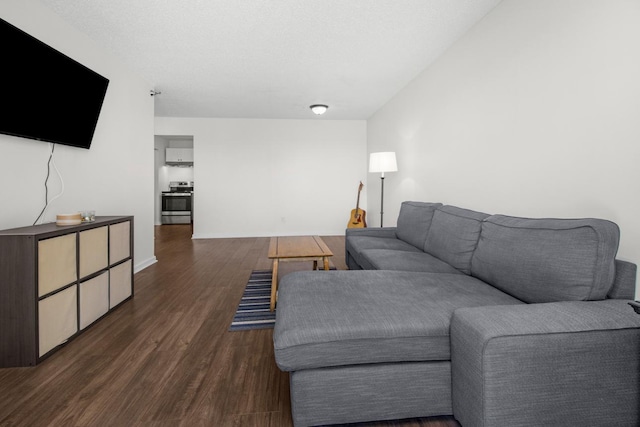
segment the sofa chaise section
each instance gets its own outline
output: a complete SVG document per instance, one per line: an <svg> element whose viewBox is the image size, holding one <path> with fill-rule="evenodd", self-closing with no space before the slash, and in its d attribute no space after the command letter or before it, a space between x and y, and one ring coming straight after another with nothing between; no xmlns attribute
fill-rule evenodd
<svg viewBox="0 0 640 427"><path fill-rule="evenodd" d="M277 363L281 370L290 371L291 404L295 426L355 422L365 420L394 419L451 413L451 363L449 329L451 317L456 308L463 307L523 303L472 277L461 274L429 274L395 271L333 271L329 272L296 272L283 277L280 284L278 307L287 307L277 313L277 326L274 332L274 345Z"/></svg>
<svg viewBox="0 0 640 427"><path fill-rule="evenodd" d="M291 273L282 278L279 288L280 295L278 301L281 307L288 307L277 317L278 327L273 334L279 368L289 371L342 365L450 360L449 329L451 317L456 308L508 304L522 304L522 302L474 278L460 274L429 274L395 271L337 271L321 274L312 271Z"/></svg>

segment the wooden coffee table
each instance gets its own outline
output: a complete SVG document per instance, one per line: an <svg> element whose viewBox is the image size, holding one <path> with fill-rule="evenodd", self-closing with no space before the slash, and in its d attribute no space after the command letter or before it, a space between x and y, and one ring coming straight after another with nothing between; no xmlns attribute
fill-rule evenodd
<svg viewBox="0 0 640 427"><path fill-rule="evenodd" d="M280 260L306 261L313 260L313 269L316 270L318 260L322 258L324 270L329 270L329 257L334 255L319 236L296 236L294 237L272 237L270 243L268 257L273 260L273 267L271 291L270 306L270 310L273 311L275 307L278 282L278 266Z"/></svg>

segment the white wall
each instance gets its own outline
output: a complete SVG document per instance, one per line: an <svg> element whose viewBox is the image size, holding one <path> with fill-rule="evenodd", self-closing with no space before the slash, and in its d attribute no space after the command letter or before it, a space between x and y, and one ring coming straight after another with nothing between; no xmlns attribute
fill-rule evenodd
<svg viewBox="0 0 640 427"><path fill-rule="evenodd" d="M64 194L51 204L43 222L55 221L55 214L74 212L85 209L95 210L97 215L135 215L135 271L155 262L153 235L153 98L149 96L150 85L135 75L118 60L94 44L90 39L67 24L40 3L33 0L3 0L0 4L0 17L111 80L106 95L90 151L56 144L54 155L55 162L64 180ZM27 139L0 135L0 199L4 202L0 211L0 229L31 225L44 206L45 192L44 184L51 144ZM49 198L60 192L61 184L53 170L49 182Z"/></svg>
<svg viewBox="0 0 640 427"><path fill-rule="evenodd" d="M155 133L159 135L194 135L194 238L265 236L308 234L340 235L344 233L351 209L355 208L357 189L360 179L366 184L366 121L229 119L169 118L156 117ZM361 202L366 209L366 196Z"/></svg>
<svg viewBox="0 0 640 427"><path fill-rule="evenodd" d="M390 225L397 217L400 202L404 200L437 201L491 213L536 217L600 217L615 221L622 228L618 258L640 263L640 166L640 2L621 0L504 0L498 7L368 121L368 151L397 150L399 172L385 177L385 225ZM379 184L369 179L369 206L379 203Z"/></svg>

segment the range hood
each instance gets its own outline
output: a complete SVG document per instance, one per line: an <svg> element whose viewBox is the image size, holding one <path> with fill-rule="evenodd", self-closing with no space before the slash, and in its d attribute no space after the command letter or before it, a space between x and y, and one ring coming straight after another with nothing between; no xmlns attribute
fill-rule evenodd
<svg viewBox="0 0 640 427"><path fill-rule="evenodd" d="M184 167L193 166L194 163L193 150L192 148L177 148L167 147L165 151L165 164L171 166L182 166Z"/></svg>

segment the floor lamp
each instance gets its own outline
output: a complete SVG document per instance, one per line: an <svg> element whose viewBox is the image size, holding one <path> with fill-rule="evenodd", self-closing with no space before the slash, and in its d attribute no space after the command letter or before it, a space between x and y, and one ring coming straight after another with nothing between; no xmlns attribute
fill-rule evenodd
<svg viewBox="0 0 640 427"><path fill-rule="evenodd" d="M385 172L397 172L397 166L395 152L377 152L370 154L369 171L371 173L381 173L381 210L380 212L381 222L380 226L383 227L383 217L384 195L384 176Z"/></svg>

